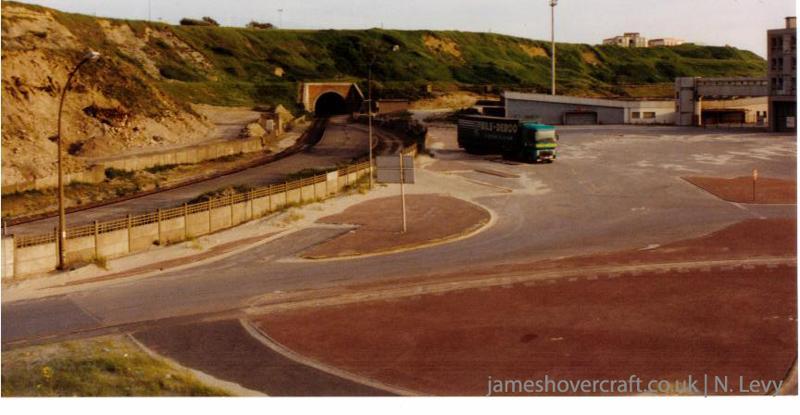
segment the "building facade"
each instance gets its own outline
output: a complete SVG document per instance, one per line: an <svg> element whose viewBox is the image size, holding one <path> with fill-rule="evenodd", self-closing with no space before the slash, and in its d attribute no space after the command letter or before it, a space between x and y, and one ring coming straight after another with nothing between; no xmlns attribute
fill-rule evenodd
<svg viewBox="0 0 800 415"><path fill-rule="evenodd" d="M660 38L656 39L652 39L648 41L648 47L669 47L683 45L681 44L685 43L682 39L674 38Z"/></svg>
<svg viewBox="0 0 800 415"><path fill-rule="evenodd" d="M613 45L623 47L627 47L646 48L648 45L647 39L641 36L640 33L632 32L628 32L630 33L625 33L621 36L617 36L603 40L603 45Z"/></svg>
<svg viewBox="0 0 800 415"><path fill-rule="evenodd" d="M675 124L675 104L673 100L659 101L639 101L602 99L513 92L504 92L503 97L507 117L533 120L547 124L564 125L628 124Z"/></svg>
<svg viewBox="0 0 800 415"><path fill-rule="evenodd" d="M797 118L796 111L797 100L796 77L797 64L796 53L796 17L787 17L785 28L769 30L767 34L768 52L769 103L770 130L775 131L796 131Z"/></svg>

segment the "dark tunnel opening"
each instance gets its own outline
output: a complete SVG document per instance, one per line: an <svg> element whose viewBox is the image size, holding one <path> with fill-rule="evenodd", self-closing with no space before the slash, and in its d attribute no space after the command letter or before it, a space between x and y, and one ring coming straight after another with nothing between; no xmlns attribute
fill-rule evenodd
<svg viewBox="0 0 800 415"><path fill-rule="evenodd" d="M327 92L321 95L320 95L316 102L314 110L315 115L323 117L334 115L347 114L347 105L344 98L340 95L334 92Z"/></svg>

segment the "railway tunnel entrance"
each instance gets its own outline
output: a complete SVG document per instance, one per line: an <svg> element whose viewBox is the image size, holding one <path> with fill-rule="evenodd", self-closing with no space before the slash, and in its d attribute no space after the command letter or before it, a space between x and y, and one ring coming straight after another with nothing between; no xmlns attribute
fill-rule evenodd
<svg viewBox="0 0 800 415"><path fill-rule="evenodd" d="M345 98L335 92L326 92L318 97L314 106L314 115L321 117L326 117L336 115L346 114L348 111L348 107Z"/></svg>
<svg viewBox="0 0 800 415"><path fill-rule="evenodd" d="M340 114L344 114L360 110L364 101L364 95L356 84L351 82L304 82L301 86L298 101L304 107L306 111L311 112L318 116L327 116Z"/></svg>

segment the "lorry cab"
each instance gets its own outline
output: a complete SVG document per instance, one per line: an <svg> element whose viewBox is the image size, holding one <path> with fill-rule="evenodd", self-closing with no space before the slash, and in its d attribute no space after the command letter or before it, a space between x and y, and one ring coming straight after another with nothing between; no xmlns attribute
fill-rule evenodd
<svg viewBox="0 0 800 415"><path fill-rule="evenodd" d="M522 122L522 132L524 151L524 155L531 160L539 162L553 162L556 158L558 137L555 127L534 122Z"/></svg>

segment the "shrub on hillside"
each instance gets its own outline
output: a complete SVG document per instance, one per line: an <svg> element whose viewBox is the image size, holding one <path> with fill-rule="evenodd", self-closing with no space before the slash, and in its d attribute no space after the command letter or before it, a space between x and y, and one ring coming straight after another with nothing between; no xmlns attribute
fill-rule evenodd
<svg viewBox="0 0 800 415"><path fill-rule="evenodd" d="M250 21L246 26L247 28L254 29L273 29L274 25L268 22L264 22Z"/></svg>
<svg viewBox="0 0 800 415"><path fill-rule="evenodd" d="M218 22L210 17L206 16L201 19L184 18L180 20L180 25L185 26L220 26Z"/></svg>

